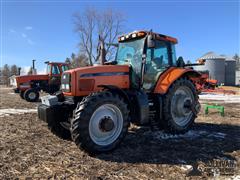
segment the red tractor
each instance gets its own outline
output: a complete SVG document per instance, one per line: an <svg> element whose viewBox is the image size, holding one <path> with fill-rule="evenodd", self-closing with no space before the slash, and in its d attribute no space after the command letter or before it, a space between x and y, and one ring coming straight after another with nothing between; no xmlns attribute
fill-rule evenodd
<svg viewBox="0 0 240 180"><path fill-rule="evenodd" d="M15 92L20 94L20 97L25 100L30 102L34 102L38 101L39 97L39 93L41 90L48 93L52 94L60 89L61 80L61 76L64 71L69 70L69 68L68 64L64 63L56 62L46 62L47 66L47 74L39 75L27 75L17 76L16 79L17 84L17 88L14 89Z"/></svg>
<svg viewBox="0 0 240 180"><path fill-rule="evenodd" d="M119 37L118 49L115 60L104 65L88 67L83 67L66 71L62 74L61 85L62 93L58 93L54 96L48 96L42 97L42 103L38 107L38 115L40 119L47 122L52 132L64 138L71 137L77 146L91 153L98 153L113 150L123 139L127 132L130 123L142 126L149 126L153 129L161 128L170 133L176 134L188 131L197 116L200 109L200 105L198 99L198 93L195 84L202 75L191 68L187 68L182 58L176 59L175 46L177 39L172 37L147 31L138 31Z"/></svg>

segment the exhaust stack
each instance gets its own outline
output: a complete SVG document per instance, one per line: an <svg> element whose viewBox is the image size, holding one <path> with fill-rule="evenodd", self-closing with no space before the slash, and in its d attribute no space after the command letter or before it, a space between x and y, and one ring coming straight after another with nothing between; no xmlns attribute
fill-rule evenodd
<svg viewBox="0 0 240 180"><path fill-rule="evenodd" d="M37 60L32 60L32 73L33 75L37 74L37 70L35 68L35 61Z"/></svg>
<svg viewBox="0 0 240 180"><path fill-rule="evenodd" d="M21 67L18 67L18 74L20 77L21 71Z"/></svg>

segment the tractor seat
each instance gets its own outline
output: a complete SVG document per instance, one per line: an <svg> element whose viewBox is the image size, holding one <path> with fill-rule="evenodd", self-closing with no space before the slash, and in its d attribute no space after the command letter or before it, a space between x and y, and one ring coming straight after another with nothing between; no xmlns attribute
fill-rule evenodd
<svg viewBox="0 0 240 180"><path fill-rule="evenodd" d="M153 65L154 63L153 68L155 66L156 69L158 69L162 68L163 64L163 56L159 57L157 57L152 60Z"/></svg>

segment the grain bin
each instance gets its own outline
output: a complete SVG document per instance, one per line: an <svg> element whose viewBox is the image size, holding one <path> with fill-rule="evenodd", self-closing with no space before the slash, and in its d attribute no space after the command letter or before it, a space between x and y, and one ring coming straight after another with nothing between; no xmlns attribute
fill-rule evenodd
<svg viewBox="0 0 240 180"><path fill-rule="evenodd" d="M195 69L199 71L209 71L209 75L210 79L214 79L218 80L218 84L226 83L225 82L225 57L220 56L216 54L213 52L209 52L207 53L198 59L199 60L206 60L205 65L201 66L197 66Z"/></svg>
<svg viewBox="0 0 240 180"><path fill-rule="evenodd" d="M235 82L236 80L236 62L235 60L230 58L226 58L225 63L225 85L232 86L233 86L237 83Z"/></svg>
<svg viewBox="0 0 240 180"><path fill-rule="evenodd" d="M236 85L239 86L240 86L240 71L238 69L236 72Z"/></svg>

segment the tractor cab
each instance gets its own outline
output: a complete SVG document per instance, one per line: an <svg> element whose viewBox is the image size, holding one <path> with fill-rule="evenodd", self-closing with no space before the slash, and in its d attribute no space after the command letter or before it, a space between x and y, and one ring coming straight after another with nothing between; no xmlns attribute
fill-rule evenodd
<svg viewBox="0 0 240 180"><path fill-rule="evenodd" d="M47 74L49 74L51 76L59 76L65 71L69 70L69 65L67 63L55 62L50 62L48 61L44 63L48 64L47 65Z"/></svg>
<svg viewBox="0 0 240 180"><path fill-rule="evenodd" d="M142 87L144 89L149 91L153 89L161 73L171 66L176 66L176 61L175 44L177 43L177 39L171 37L156 33L143 31L138 31L140 32L135 32L122 36L118 38L119 44L116 59L117 64L120 65L129 64L131 69L131 76L132 86L136 88Z"/></svg>
<svg viewBox="0 0 240 180"><path fill-rule="evenodd" d="M63 72L69 70L69 65L67 63L55 62L50 62L48 61L44 63L48 64L47 65L47 73L49 76L49 85L53 88L59 89L59 87L61 83L61 76Z"/></svg>

